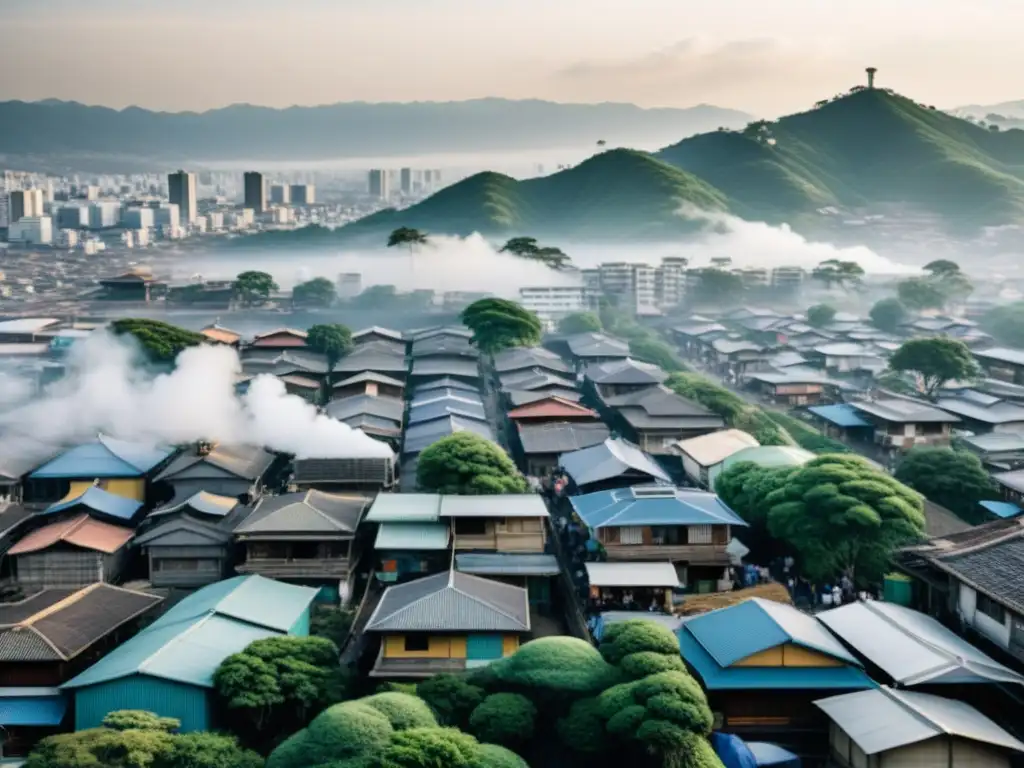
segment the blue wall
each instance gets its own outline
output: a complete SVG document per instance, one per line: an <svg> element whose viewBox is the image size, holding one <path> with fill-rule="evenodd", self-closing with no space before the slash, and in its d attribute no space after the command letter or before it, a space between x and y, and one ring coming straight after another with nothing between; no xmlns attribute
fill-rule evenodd
<svg viewBox="0 0 1024 768"><path fill-rule="evenodd" d="M145 676L135 675L75 690L75 731L100 726L105 716L111 712L128 709L152 711L161 716L180 719L182 732L208 730L210 726L210 709L209 700L212 690Z"/></svg>
<svg viewBox="0 0 1024 768"><path fill-rule="evenodd" d="M288 634L295 636L308 636L310 631L310 619L312 604L304 610L302 614L292 626L289 630Z"/></svg>

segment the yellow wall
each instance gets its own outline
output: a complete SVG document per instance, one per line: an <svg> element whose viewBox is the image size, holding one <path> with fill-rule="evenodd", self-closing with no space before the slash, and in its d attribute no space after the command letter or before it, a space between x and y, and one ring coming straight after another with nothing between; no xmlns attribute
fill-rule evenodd
<svg viewBox="0 0 1024 768"><path fill-rule="evenodd" d="M103 481L102 485L105 490L113 494L138 501L144 501L145 497L145 480L141 478L129 478L123 479L115 478Z"/></svg>
<svg viewBox="0 0 1024 768"><path fill-rule="evenodd" d="M515 653L519 647L519 637L515 635L507 635L503 637L503 656L509 656Z"/></svg>
<svg viewBox="0 0 1024 768"><path fill-rule="evenodd" d="M758 653L734 663L732 667L838 667L843 666L843 662L837 659L815 651L787 643Z"/></svg>
<svg viewBox="0 0 1024 768"><path fill-rule="evenodd" d="M65 497L60 501L67 501L76 498L95 484L91 481L71 481L69 490Z"/></svg>
<svg viewBox="0 0 1024 768"><path fill-rule="evenodd" d="M405 637L401 635L389 635L384 638L384 658L450 658L463 659L467 657L467 641L465 636L430 636L429 641L429 648L425 651L405 651ZM505 657L512 654L519 648L519 637L515 635L504 635L503 640L502 652Z"/></svg>

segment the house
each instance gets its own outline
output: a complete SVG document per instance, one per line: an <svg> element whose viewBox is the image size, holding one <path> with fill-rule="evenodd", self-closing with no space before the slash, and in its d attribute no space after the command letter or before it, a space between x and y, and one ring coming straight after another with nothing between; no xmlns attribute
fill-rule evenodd
<svg viewBox="0 0 1024 768"><path fill-rule="evenodd" d="M258 446L232 445L200 441L178 455L153 481L171 485L174 499L187 499L202 491L248 501L258 498L264 490L264 478L275 459L275 455Z"/></svg>
<svg viewBox="0 0 1024 768"><path fill-rule="evenodd" d="M494 435L489 425L484 421L452 415L408 426L405 432L402 450L402 455L417 454L426 448L444 437L463 431L470 431L493 442Z"/></svg>
<svg viewBox="0 0 1024 768"><path fill-rule="evenodd" d="M38 514L38 518L48 520L67 519L85 514L98 520L129 526L133 525L138 514L143 506L143 502L104 491L100 486L92 485L79 492L72 491L66 498L49 506Z"/></svg>
<svg viewBox="0 0 1024 768"><path fill-rule="evenodd" d="M513 451L521 454L524 473L532 477L546 477L558 467L560 454L579 450L601 444L608 439L610 434L608 428L601 423L556 422L542 423L519 423L517 427L518 445L513 447Z"/></svg>
<svg viewBox="0 0 1024 768"><path fill-rule="evenodd" d="M412 425L450 416L454 416L481 421L487 421L487 418L480 393L460 390L435 390L424 392L417 392L409 402L408 424Z"/></svg>
<svg viewBox="0 0 1024 768"><path fill-rule="evenodd" d="M555 339L545 342L545 346L560 356L570 360L574 369L579 371L592 364L626 359L630 355L628 342L599 332L587 332Z"/></svg>
<svg viewBox="0 0 1024 768"><path fill-rule="evenodd" d="M562 454L559 458L559 466L572 482L577 492L584 493L651 482L671 484L670 477L655 460L635 445L619 438L609 438L600 444Z"/></svg>
<svg viewBox="0 0 1024 768"><path fill-rule="evenodd" d="M95 484L97 480L103 489L111 493L144 502L150 481L173 455L174 450L125 441L99 434L95 440L64 451L29 474L25 499L37 502L53 502L77 493Z"/></svg>
<svg viewBox="0 0 1024 768"><path fill-rule="evenodd" d="M364 371L343 379L334 384L331 391L331 399L343 399L349 397L364 395L373 397L380 396L403 399L405 390L405 385L404 381L387 375L370 371Z"/></svg>
<svg viewBox="0 0 1024 768"><path fill-rule="evenodd" d="M621 424L623 433L642 449L653 454L666 454L671 452L671 446L680 440L725 428L725 423L722 417L696 402L681 397L663 385L657 385L642 390L604 397L603 404L609 412L609 422Z"/></svg>
<svg viewBox="0 0 1024 768"><path fill-rule="evenodd" d="M728 330L725 325L707 320L702 320L671 328L671 332L684 357L691 359L700 358L707 350L707 344L703 341L703 337L710 334L720 333L724 336L728 334Z"/></svg>
<svg viewBox="0 0 1024 768"><path fill-rule="evenodd" d="M296 373L290 373L277 376L275 377L284 384L286 393L297 396L313 404L318 404L322 387L322 382L318 379Z"/></svg>
<svg viewBox="0 0 1024 768"><path fill-rule="evenodd" d="M749 740L779 741L782 735L803 731L812 739L815 732L825 733L825 721L813 703L825 692L871 690L878 686L866 675L862 666L833 635L813 617L792 606L753 597L734 605L684 619L678 634L683 659L704 686L713 712L721 719L721 729Z"/></svg>
<svg viewBox="0 0 1024 768"><path fill-rule="evenodd" d="M358 395L330 401L325 408L327 415L352 427L361 429L368 434L386 441L394 447L400 441L406 403L400 398L384 396Z"/></svg>
<svg viewBox="0 0 1024 768"><path fill-rule="evenodd" d="M1024 469L1017 469L1012 471L995 473L991 475L992 479L999 488L1004 499L1009 502L1019 503L1024 501Z"/></svg>
<svg viewBox="0 0 1024 768"><path fill-rule="evenodd" d="M814 347L807 355L812 360L816 360L819 365L829 371L840 373L852 373L860 371L866 371L876 373L885 369L887 365L885 361L871 345L848 342L835 342Z"/></svg>
<svg viewBox="0 0 1024 768"><path fill-rule="evenodd" d="M74 698L75 731L98 727L109 712L127 709L143 710L180 720L182 732L208 731L215 726L214 714L213 675L224 659L245 649L254 640L289 635L306 636L309 632L311 606L317 591L251 575L236 577L211 584L188 595L150 625L61 687Z"/></svg>
<svg viewBox="0 0 1024 768"><path fill-rule="evenodd" d="M396 583L443 570L450 566L451 524L440 519L441 496L437 494L405 493L380 493L375 498L363 522L377 525L374 549L376 563L374 569L377 580L387 583Z"/></svg>
<svg viewBox="0 0 1024 768"><path fill-rule="evenodd" d="M859 416L875 427L874 439L876 444L895 449L906 450L916 446L949 446L952 425L960 423L960 418L936 407L916 400L893 398L853 403Z"/></svg>
<svg viewBox="0 0 1024 768"><path fill-rule="evenodd" d="M588 587L588 606L602 612L623 608L655 609L671 614L673 607L672 591L683 588L674 565L668 560L661 562L585 562Z"/></svg>
<svg viewBox="0 0 1024 768"><path fill-rule="evenodd" d="M818 422L822 428L823 434L836 439L873 440L874 425L861 416L853 405L846 403L814 406L807 409Z"/></svg>
<svg viewBox="0 0 1024 768"><path fill-rule="evenodd" d="M747 462L751 462L763 467L795 467L800 466L815 458L815 454L796 446L762 446L745 448L730 455L722 463L720 471L724 471L737 464Z"/></svg>
<svg viewBox="0 0 1024 768"><path fill-rule="evenodd" d="M25 589L43 589L53 587L80 587L99 581L111 583L118 580L126 564L133 532L130 528L99 521L84 514L77 517L48 524L29 533L8 550L7 554L12 560L16 581Z"/></svg>
<svg viewBox="0 0 1024 768"><path fill-rule="evenodd" d="M995 347L982 350L972 350L972 354L987 376L1000 381L1024 386L1024 350L1001 347Z"/></svg>
<svg viewBox="0 0 1024 768"><path fill-rule="evenodd" d="M876 768L924 766L946 766L950 768L1010 768L1024 751L1024 744L969 704L957 700L924 693L881 687L832 697L814 702L830 719L829 737L831 763L842 768Z"/></svg>
<svg viewBox="0 0 1024 768"><path fill-rule="evenodd" d="M288 349L262 348L249 347L242 350L241 359L243 373L253 375L267 374L282 378L287 376L316 381L320 386L326 380L329 368L326 356L303 348Z"/></svg>
<svg viewBox="0 0 1024 768"><path fill-rule="evenodd" d="M820 402L826 395L827 390L834 386L828 378L819 372L798 372L782 370L748 373L744 375L748 386L770 403L794 407L814 404Z"/></svg>
<svg viewBox="0 0 1024 768"><path fill-rule="evenodd" d="M237 498L199 491L189 498L173 501L152 511L143 522L132 546L140 549L147 558L150 583L157 588L196 588L220 580L228 575L233 564L233 531L252 510L239 502Z"/></svg>
<svg viewBox="0 0 1024 768"><path fill-rule="evenodd" d="M436 377L451 377L468 383L477 384L480 379L480 374L477 359L464 356L425 356L417 358L414 356L409 376L412 383L419 383Z"/></svg>
<svg viewBox="0 0 1024 768"><path fill-rule="evenodd" d="M597 541L602 545L609 561L673 562L681 582L695 591L719 591L727 579L730 560L727 547L732 537L731 529L748 525L712 493L669 486L635 486L569 497L573 510Z"/></svg>
<svg viewBox="0 0 1024 768"><path fill-rule="evenodd" d="M214 323L201 329L199 333L207 338L210 343L223 345L238 348L241 341L241 334L237 332Z"/></svg>
<svg viewBox="0 0 1024 768"><path fill-rule="evenodd" d="M714 488L716 479L722 468L723 463L730 455L750 447L757 447L761 444L751 435L738 429L727 429L700 436L678 441L670 446L670 450L682 457L683 470L693 482L705 488Z"/></svg>
<svg viewBox="0 0 1024 768"><path fill-rule="evenodd" d="M153 289L159 286L166 289L166 284L158 283L152 275L147 270L137 269L114 276L102 278L98 281L102 289L101 298L114 301L149 302Z"/></svg>
<svg viewBox="0 0 1024 768"><path fill-rule="evenodd" d="M402 333L398 331L378 326L373 326L353 332L351 336L354 345L359 346L371 342L380 342L393 345L397 348L404 350L406 343Z"/></svg>
<svg viewBox="0 0 1024 768"><path fill-rule="evenodd" d="M440 519L452 523L453 546L455 550L515 553L533 553L544 552L546 539L546 522L549 514L542 497L537 494L507 494L492 496L462 496L446 495L441 498Z"/></svg>
<svg viewBox="0 0 1024 768"><path fill-rule="evenodd" d="M334 377L342 381L358 374L369 373L385 376L392 380L405 381L409 368L404 351L392 345L375 342L369 342L357 346L347 355L337 362L334 368Z"/></svg>
<svg viewBox="0 0 1024 768"><path fill-rule="evenodd" d="M506 415L518 428L523 426L550 423L593 423L598 421L598 414L593 410L585 407L576 402L555 396L547 396L508 411Z"/></svg>
<svg viewBox="0 0 1024 768"><path fill-rule="evenodd" d="M555 554L537 553L532 554L499 552L462 552L455 554L454 561L455 569L461 573L487 577L500 582L526 588L531 609L535 608L542 613L549 613L552 603L552 579L560 575L561 569Z"/></svg>
<svg viewBox="0 0 1024 768"><path fill-rule="evenodd" d="M418 396L429 391L445 389L452 390L459 390L479 395L479 389L478 384L470 383L456 379L442 376L438 378L430 379L418 383L412 389L413 396Z"/></svg>
<svg viewBox="0 0 1024 768"><path fill-rule="evenodd" d="M34 519L36 510L23 505L6 501L0 501L0 567L3 562L3 555L7 554L10 548L17 540L23 536L23 531L29 527L29 521Z"/></svg>
<svg viewBox="0 0 1024 768"><path fill-rule="evenodd" d="M774 354L774 349L745 339L722 337L711 342L709 357L715 368L722 375L728 377L742 377L748 369L756 368L759 364L768 359Z"/></svg>
<svg viewBox="0 0 1024 768"><path fill-rule="evenodd" d="M247 347L252 349L287 350L304 349L308 348L306 332L287 328L279 328L260 334L255 335Z"/></svg>
<svg viewBox="0 0 1024 768"><path fill-rule="evenodd" d="M389 678L426 678L442 672L452 673L480 667L514 653L519 647L521 638L531 631L530 609L526 590L519 587L452 570L388 587L366 625L365 632L380 637L380 650L370 676Z"/></svg>
<svg viewBox="0 0 1024 768"><path fill-rule="evenodd" d="M316 586L322 589L321 598L326 601L347 600L350 594L353 563L357 560L353 544L356 529L368 504L367 497L356 495L345 496L310 490L303 492L263 498L252 512L234 531L235 539L245 547L245 560L235 567L239 573L257 573L263 576Z"/></svg>
<svg viewBox="0 0 1024 768"><path fill-rule="evenodd" d="M653 364L626 358L602 363L594 363L586 367L584 376L601 398L630 393L661 384L668 378L668 374L659 367Z"/></svg>
<svg viewBox="0 0 1024 768"><path fill-rule="evenodd" d="M414 360L429 357L452 358L462 358L470 360L476 360L480 357L479 350L472 344L472 339L462 335L438 334L430 336L413 338L409 353Z"/></svg>
<svg viewBox="0 0 1024 768"><path fill-rule="evenodd" d="M975 390L963 390L955 396L939 398L935 403L937 407L960 418L963 428L977 434L996 432L1019 433L1024 432L1024 406Z"/></svg>
<svg viewBox="0 0 1024 768"><path fill-rule="evenodd" d="M1024 433L1015 433L993 432L988 434L964 437L959 440L959 445L978 456L989 471L1004 471L1024 467Z"/></svg>
<svg viewBox="0 0 1024 768"><path fill-rule="evenodd" d="M582 394L575 388L571 389L560 387L550 387L536 391L519 389L502 389L502 395L511 409L549 398L555 397L572 402L581 402Z"/></svg>
<svg viewBox="0 0 1024 768"><path fill-rule="evenodd" d="M499 376L525 371L542 371L571 378L574 374L573 368L555 353L542 347L516 347L497 352L493 357L493 368Z"/></svg>

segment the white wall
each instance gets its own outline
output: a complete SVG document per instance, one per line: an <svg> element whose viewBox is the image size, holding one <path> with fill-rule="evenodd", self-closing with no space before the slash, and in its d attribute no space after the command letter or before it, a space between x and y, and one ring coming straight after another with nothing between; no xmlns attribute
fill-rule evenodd
<svg viewBox="0 0 1024 768"><path fill-rule="evenodd" d="M1004 649L1009 649L1011 615L1005 611L1004 619L1002 623L996 621L977 609L977 594L974 589L964 584L960 584L958 599L959 612L966 622L976 631Z"/></svg>

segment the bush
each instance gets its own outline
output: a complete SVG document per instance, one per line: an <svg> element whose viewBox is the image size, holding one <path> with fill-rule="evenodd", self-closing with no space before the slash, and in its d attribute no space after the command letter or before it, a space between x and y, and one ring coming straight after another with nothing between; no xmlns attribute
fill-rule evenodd
<svg viewBox="0 0 1024 768"><path fill-rule="evenodd" d="M471 712L484 700L486 690L469 682L465 677L441 674L423 681L416 686L416 692L432 709L441 723L448 726L467 727Z"/></svg>
<svg viewBox="0 0 1024 768"><path fill-rule="evenodd" d="M672 632L657 622L648 619L638 618L615 623L606 628L599 647L600 654L608 663L621 664L624 659L633 654L644 652L666 655L678 658L680 653L678 640Z"/></svg>
<svg viewBox="0 0 1024 768"><path fill-rule="evenodd" d="M794 440L798 446L808 451L818 454L852 453L851 449L843 443L828 437L813 427L793 417L777 412L766 412L767 417L777 425L785 429Z"/></svg>
<svg viewBox="0 0 1024 768"><path fill-rule="evenodd" d="M195 732L175 736L172 741L170 752L164 757L156 761L153 768L263 768L264 760L254 751L241 748L235 738L217 733Z"/></svg>
<svg viewBox="0 0 1024 768"><path fill-rule="evenodd" d="M492 663L490 667L497 684L527 695L537 704L564 703L569 699L591 696L618 682L621 678L619 671L604 660L599 652L588 643L576 638L560 636L543 638L528 642L513 655Z"/></svg>
<svg viewBox="0 0 1024 768"><path fill-rule="evenodd" d="M108 713L101 722L103 727L121 731L133 729L140 730L150 730L166 732L175 732L180 728L181 724L180 720L174 718L162 717L152 712L141 710L122 710Z"/></svg>
<svg viewBox="0 0 1024 768"><path fill-rule="evenodd" d="M497 693L489 696L474 710L470 718L470 730L479 740L509 747L520 746L533 738L537 709L530 700L520 694L510 693Z"/></svg>
<svg viewBox="0 0 1024 768"><path fill-rule="evenodd" d="M313 720L307 728L292 735L273 751L267 759L266 768L307 768L329 763L340 767L359 766L381 754L390 743L394 731L387 717L379 711L356 700L334 705L325 710Z"/></svg>
<svg viewBox="0 0 1024 768"><path fill-rule="evenodd" d="M677 645L676 655L668 655L652 651L646 651L634 653L627 656L620 662L619 666L627 677L631 679L638 679L662 672L673 671L685 672L686 668L679 653Z"/></svg>
<svg viewBox="0 0 1024 768"><path fill-rule="evenodd" d="M599 704L597 698L586 698L573 702L567 715L557 721L557 731L562 743L571 750L585 754L598 754L607 751L607 736L604 725L604 721L601 717Z"/></svg>
<svg viewBox="0 0 1024 768"><path fill-rule="evenodd" d="M476 768L529 768L528 764L518 755L506 748L492 744L480 744L480 758Z"/></svg>
<svg viewBox="0 0 1024 768"><path fill-rule="evenodd" d="M421 727L437 727L437 721L432 711L426 702L417 696L398 692L384 692L360 699L359 702L376 710L386 716L393 729L398 731Z"/></svg>
<svg viewBox="0 0 1024 768"><path fill-rule="evenodd" d="M396 733L390 745L384 750L379 763L380 768L480 768L483 754L479 743L471 736L453 728L419 728Z"/></svg>

